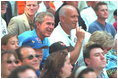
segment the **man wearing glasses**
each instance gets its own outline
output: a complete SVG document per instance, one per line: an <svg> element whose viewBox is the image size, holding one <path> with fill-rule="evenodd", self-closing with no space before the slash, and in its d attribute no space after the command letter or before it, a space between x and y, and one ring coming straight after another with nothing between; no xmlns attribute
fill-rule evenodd
<svg viewBox="0 0 118 79"><path fill-rule="evenodd" d="M40 66L40 62L39 58L40 60L40 55L36 53L36 52L32 47L28 46L21 46L21 47L16 50L16 51L18 55L19 60L22 62L22 65L28 65L32 67L36 70L37 75L38 77L40 73L39 70Z"/></svg>
<svg viewBox="0 0 118 79"><path fill-rule="evenodd" d="M22 35L22 37L21 38L23 39L22 40L20 43L21 47L16 50L16 51L18 55L19 61L20 59L24 66L25 65L29 65L33 67L36 71L38 78L40 73L39 70L41 70L40 61L42 61L42 56L43 56L42 52L43 54L43 49L48 47L47 44L42 44L40 40L39 41L38 37L29 37L25 39L23 38L25 35L26 34Z"/></svg>

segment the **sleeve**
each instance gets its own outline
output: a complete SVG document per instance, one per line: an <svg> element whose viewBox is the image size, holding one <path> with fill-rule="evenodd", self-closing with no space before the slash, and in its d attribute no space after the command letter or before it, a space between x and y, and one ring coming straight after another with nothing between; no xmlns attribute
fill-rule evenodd
<svg viewBox="0 0 118 79"><path fill-rule="evenodd" d="M19 22L16 20L18 19L12 18L9 23L8 26L8 32L13 34L17 34L18 36L18 32Z"/></svg>

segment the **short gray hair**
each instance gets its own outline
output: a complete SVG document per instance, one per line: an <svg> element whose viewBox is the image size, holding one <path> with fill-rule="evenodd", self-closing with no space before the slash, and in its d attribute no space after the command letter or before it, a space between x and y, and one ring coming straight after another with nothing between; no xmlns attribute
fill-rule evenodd
<svg viewBox="0 0 118 79"><path fill-rule="evenodd" d="M37 13L37 14L34 21L35 23L38 22L41 24L44 20L45 15L46 16L49 16L53 18L54 18L54 15L52 13L48 12L39 12L41 13Z"/></svg>

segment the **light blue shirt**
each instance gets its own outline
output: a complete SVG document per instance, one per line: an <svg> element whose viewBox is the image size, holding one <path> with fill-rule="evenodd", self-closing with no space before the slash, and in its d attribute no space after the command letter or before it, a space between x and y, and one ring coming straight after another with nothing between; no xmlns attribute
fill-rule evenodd
<svg viewBox="0 0 118 79"><path fill-rule="evenodd" d="M28 38L31 37L38 37L36 33L36 30L35 29L31 31L27 31L22 33L18 36L19 44L19 46L22 46L22 42ZM49 55L49 48L47 48L43 50L43 58L41 59L46 60ZM50 45L49 41L47 37L46 37L42 40L41 41L39 37L40 42L42 42L42 44L46 44L47 46L51 46Z"/></svg>

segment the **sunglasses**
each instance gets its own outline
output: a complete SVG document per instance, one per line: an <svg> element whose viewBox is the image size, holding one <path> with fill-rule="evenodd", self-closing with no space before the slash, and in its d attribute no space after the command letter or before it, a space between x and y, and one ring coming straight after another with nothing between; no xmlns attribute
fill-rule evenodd
<svg viewBox="0 0 118 79"><path fill-rule="evenodd" d="M16 60L16 61L7 60L7 62L6 60L7 64L10 64L14 62L16 64L18 64L20 62Z"/></svg>
<svg viewBox="0 0 118 79"><path fill-rule="evenodd" d="M40 55L31 55L25 58L29 58L27 59L31 60L36 57L37 58L39 59Z"/></svg>

